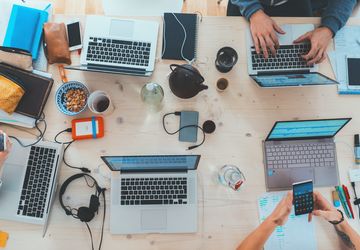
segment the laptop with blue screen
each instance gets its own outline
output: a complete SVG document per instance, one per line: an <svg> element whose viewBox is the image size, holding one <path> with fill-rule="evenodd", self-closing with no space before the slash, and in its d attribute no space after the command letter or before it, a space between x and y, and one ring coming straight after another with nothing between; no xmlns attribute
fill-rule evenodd
<svg viewBox="0 0 360 250"><path fill-rule="evenodd" d="M334 186L339 184L339 178L334 137L352 118L343 118L339 119L306 120L290 121L277 121L264 142L265 177L267 190L271 191L291 189L293 183L311 179L316 187L329 186Z"/></svg>
<svg viewBox="0 0 360 250"><path fill-rule="evenodd" d="M329 85L338 84L337 82L325 76L318 72L318 65L309 66L306 61L302 58L302 55L307 54L311 47L310 43L294 44L293 41L301 35L314 29L314 25L310 24L285 24L280 27L287 33L283 35L278 34L278 38L280 44L275 57L270 52L267 60L262 53L258 55L256 52L250 30L247 33L247 55L248 61L247 63L249 76L261 87L269 88L280 87L286 87L320 85Z"/></svg>
<svg viewBox="0 0 360 250"><path fill-rule="evenodd" d="M200 159L200 155L148 155L144 156L102 156L101 158L112 171L111 186L110 229L112 234L160 233L192 233L197 231L197 177L196 170Z"/></svg>

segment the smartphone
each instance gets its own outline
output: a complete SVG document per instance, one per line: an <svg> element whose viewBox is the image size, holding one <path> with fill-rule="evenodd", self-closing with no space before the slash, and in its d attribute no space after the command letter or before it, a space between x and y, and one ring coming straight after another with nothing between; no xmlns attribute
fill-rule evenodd
<svg viewBox="0 0 360 250"><path fill-rule="evenodd" d="M295 215L299 215L311 213L312 212L314 207L313 194L313 181L311 180L306 180L308 181L298 182L293 184L293 202L295 210Z"/></svg>
<svg viewBox="0 0 360 250"><path fill-rule="evenodd" d="M7 149L7 137L5 133L0 133L0 152L8 150Z"/></svg>
<svg viewBox="0 0 360 250"><path fill-rule="evenodd" d="M346 58L347 68L348 87L350 89L360 89L360 70L359 72L360 64L360 58L356 58L352 57L353 58L348 57Z"/></svg>
<svg viewBox="0 0 360 250"><path fill-rule="evenodd" d="M180 130L179 133L179 141L186 142L195 142L197 141L197 137L199 113L195 111L182 111L180 115L180 128L185 127L187 128L185 128ZM190 126L188 125L194 125L191 127L187 127L185 126Z"/></svg>
<svg viewBox="0 0 360 250"><path fill-rule="evenodd" d="M80 22L78 21L74 22L72 22L67 24L67 32L69 44L69 50L72 51L83 48L82 47L82 40Z"/></svg>

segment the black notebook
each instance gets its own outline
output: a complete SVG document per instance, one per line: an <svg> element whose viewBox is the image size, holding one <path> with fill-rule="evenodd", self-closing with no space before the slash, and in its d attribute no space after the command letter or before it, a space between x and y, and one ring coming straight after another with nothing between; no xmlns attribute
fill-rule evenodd
<svg viewBox="0 0 360 250"><path fill-rule="evenodd" d="M16 79L18 79L25 91L25 93L18 105L15 112L32 118L39 119L41 116L45 105L49 96L53 83L53 79L44 77L25 70L20 69L4 64L0 63L0 72L5 75L11 76L15 76Z"/></svg>
<svg viewBox="0 0 360 250"><path fill-rule="evenodd" d="M197 14L171 13L164 13L164 21L162 53L162 59L186 60L185 59L190 61L196 58L196 53L197 36L198 22L198 18ZM184 42L183 51L183 55L181 54L182 48ZM184 28L186 31L186 38L185 35Z"/></svg>

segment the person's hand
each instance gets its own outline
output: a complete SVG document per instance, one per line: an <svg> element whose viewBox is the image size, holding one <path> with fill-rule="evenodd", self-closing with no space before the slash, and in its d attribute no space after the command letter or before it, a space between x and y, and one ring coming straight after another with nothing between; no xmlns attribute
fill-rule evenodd
<svg viewBox="0 0 360 250"><path fill-rule="evenodd" d="M259 10L253 14L250 18L250 28L255 48L257 54L261 54L260 53L262 49L265 59L269 57L268 48L275 57L276 54L276 49L279 47L279 43L276 32L282 34L286 33L276 24L274 20L264 13L263 10Z"/></svg>
<svg viewBox="0 0 360 250"><path fill-rule="evenodd" d="M322 218L328 221L338 221L341 219L341 215L339 211L328 202L319 192L315 191L313 194L314 198L314 208L313 212L309 214L309 221L313 220L312 219L312 216L317 216Z"/></svg>
<svg viewBox="0 0 360 250"><path fill-rule="evenodd" d="M8 137L6 142L7 148L7 150L5 151L0 152L0 169L7 158L9 153L11 150L12 145ZM3 133L1 130L0 133Z"/></svg>
<svg viewBox="0 0 360 250"><path fill-rule="evenodd" d="M285 224L286 223L291 212L292 207L293 197L292 192L288 192L286 196L282 199L274 210L269 217L276 225L280 226Z"/></svg>
<svg viewBox="0 0 360 250"><path fill-rule="evenodd" d="M301 43L307 41L311 42L311 48L308 54L302 56L307 62L308 65L311 65L323 62L326 57L326 51L327 47L331 40L333 36L332 32L329 28L325 27L319 27L312 31L306 33L295 40L294 43Z"/></svg>

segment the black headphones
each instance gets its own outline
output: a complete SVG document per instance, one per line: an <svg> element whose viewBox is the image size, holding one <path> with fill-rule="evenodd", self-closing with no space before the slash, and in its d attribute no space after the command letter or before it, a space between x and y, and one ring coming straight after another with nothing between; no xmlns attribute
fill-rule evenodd
<svg viewBox="0 0 360 250"><path fill-rule="evenodd" d="M104 204L104 208L103 221L101 233L101 238L99 246L99 250L101 247L103 236L103 232L105 216L106 206L105 193L106 189L99 186L96 180L91 175L83 173L79 173L72 176L67 179L62 185L60 189L59 195L59 199L61 206L65 211L66 215L70 215L74 218L78 219L82 222L85 222L90 234L91 239L92 249L94 249L93 244L92 234L90 228L87 223L91 221L95 217L95 213L97 213L100 205L100 200L99 198L102 193ZM71 182L82 177L85 179L86 183L89 187L96 187L95 194L92 194L90 198L89 207L84 206L77 208L72 208L69 206L65 206L63 200L63 196L67 188ZM88 182L87 177L93 181L93 184L91 186Z"/></svg>

